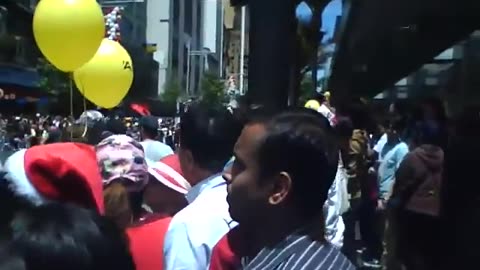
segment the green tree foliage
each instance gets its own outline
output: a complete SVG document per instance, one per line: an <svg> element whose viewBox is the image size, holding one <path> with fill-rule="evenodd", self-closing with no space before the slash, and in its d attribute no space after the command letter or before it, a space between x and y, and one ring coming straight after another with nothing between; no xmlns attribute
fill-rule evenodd
<svg viewBox="0 0 480 270"><path fill-rule="evenodd" d="M181 85L178 79L174 77L171 77L165 84L164 88L164 92L160 95L160 100L164 102L169 105L175 105L181 95Z"/></svg>
<svg viewBox="0 0 480 270"><path fill-rule="evenodd" d="M228 98L225 91L225 85L224 81L220 79L217 75L210 73L205 73L201 81L201 102L206 104L209 106L214 107L221 106L228 102Z"/></svg>
<svg viewBox="0 0 480 270"><path fill-rule="evenodd" d="M306 101L307 101L314 96L316 90L315 89L313 81L311 77L307 74L305 77L304 75L302 81L301 79L300 88L299 99L298 104L302 105L306 103Z"/></svg>
<svg viewBox="0 0 480 270"><path fill-rule="evenodd" d="M299 64L301 68L303 68L312 62L312 58L316 57L317 51L319 44L320 39L319 32L321 21L321 13L325 7L330 1L324 0L307 0L306 2L312 10L313 14L312 22L307 26L298 26L297 31L297 36L299 39L300 52L299 53Z"/></svg>
<svg viewBox="0 0 480 270"><path fill-rule="evenodd" d="M58 95L70 92L70 75L67 73L61 71L56 68L44 58L38 58L37 70L41 79L40 78L39 88L49 94L54 95Z"/></svg>

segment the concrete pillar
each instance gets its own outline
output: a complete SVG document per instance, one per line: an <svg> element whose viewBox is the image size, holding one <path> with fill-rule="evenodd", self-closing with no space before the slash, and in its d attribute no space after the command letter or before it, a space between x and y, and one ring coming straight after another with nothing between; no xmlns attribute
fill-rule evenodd
<svg viewBox="0 0 480 270"><path fill-rule="evenodd" d="M249 2L250 16L249 47L248 94L250 102L278 108L283 108L287 106L289 94L289 89L295 85L292 81L295 68L295 62L296 23L295 16L295 1L291 0L257 0Z"/></svg>

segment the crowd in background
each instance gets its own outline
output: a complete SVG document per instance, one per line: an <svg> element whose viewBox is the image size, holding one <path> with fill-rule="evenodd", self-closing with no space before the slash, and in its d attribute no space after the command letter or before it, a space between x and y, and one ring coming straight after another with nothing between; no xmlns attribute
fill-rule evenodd
<svg viewBox="0 0 480 270"><path fill-rule="evenodd" d="M6 116L0 115L0 152L5 153L0 160L4 161L6 157L14 151L28 148L32 146L57 142L73 141L71 140L88 142L89 140L98 141L101 137L101 132L105 132L104 136L109 133L116 134L127 134L136 139L140 138L140 127L139 125L140 117L131 117L109 116L105 117L98 112L94 111L88 111L76 119L71 117L36 115L20 115ZM158 119L158 128L155 132L154 139L158 140L168 145L174 150L179 141L174 134L178 128L178 118L170 117L162 117Z"/></svg>
<svg viewBox="0 0 480 270"><path fill-rule="evenodd" d="M232 112L224 108L210 108L195 103L178 118L163 119L151 116L138 118L86 115L76 120L59 117L2 117L1 122L5 143L13 145L13 153L4 164L4 175L0 185L1 214L0 227L0 269L138 269L142 270L157 269L293 269L381 269L433 270L467 269L474 265L479 253L477 228L480 224L478 205L479 200L475 168L480 162L477 139L480 134L480 110L472 107L456 117L448 117L441 101L431 97L408 107L396 102L381 113L374 114L370 105L360 99L353 99L328 110L330 114L304 108L290 108L279 113L260 106L242 107ZM19 268L1 268L12 264Z"/></svg>

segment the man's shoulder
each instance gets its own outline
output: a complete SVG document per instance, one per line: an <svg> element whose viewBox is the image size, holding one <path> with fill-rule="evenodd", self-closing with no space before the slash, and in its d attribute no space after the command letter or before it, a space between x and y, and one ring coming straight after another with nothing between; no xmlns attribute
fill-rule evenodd
<svg viewBox="0 0 480 270"><path fill-rule="evenodd" d="M208 246L211 250L221 238L224 235L237 224L231 219L228 213L228 208L223 211L217 211L207 208L203 205L194 202L185 208L174 216L169 226L167 233L168 237L172 239L176 237L172 235L180 234L184 235L193 246Z"/></svg>
<svg viewBox="0 0 480 270"><path fill-rule="evenodd" d="M172 224L184 223L203 224L211 222L216 222L220 219L231 219L228 211L229 207L226 198L227 192L219 188L215 188L199 195L194 201L179 212L174 216L172 220Z"/></svg>
<svg viewBox="0 0 480 270"><path fill-rule="evenodd" d="M166 144L159 141L155 141L157 140L153 141L152 140L152 144L156 147L166 149L171 149L171 147Z"/></svg>
<svg viewBox="0 0 480 270"><path fill-rule="evenodd" d="M346 256L344 256L342 252L331 244L326 244L315 242L315 251L312 256L309 260L309 264L314 265L320 270L327 269L339 269L337 270L355 269L353 265Z"/></svg>

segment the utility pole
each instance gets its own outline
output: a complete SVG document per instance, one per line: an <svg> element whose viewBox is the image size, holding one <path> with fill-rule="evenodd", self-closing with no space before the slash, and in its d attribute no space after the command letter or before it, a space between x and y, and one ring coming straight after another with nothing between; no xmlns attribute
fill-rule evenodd
<svg viewBox="0 0 480 270"><path fill-rule="evenodd" d="M252 103L259 104L277 109L284 109L288 104L289 90L297 84L293 81L294 79L297 67L295 59L297 38L296 35L296 28L295 9L297 0L253 0L248 2L250 15L249 40L249 58L248 83L249 83L247 96Z"/></svg>
<svg viewBox="0 0 480 270"><path fill-rule="evenodd" d="M240 69L239 71L240 75L239 82L239 86L240 94L243 95L245 94L244 87L244 76L245 78L244 70L245 62L244 64L245 58L245 46L246 26L246 8L244 5L241 9L241 29L240 60Z"/></svg>
<svg viewBox="0 0 480 270"><path fill-rule="evenodd" d="M191 50L189 45L187 49L187 71L186 78L187 76L186 90L187 96L193 95L192 90L191 88L190 90L190 84L188 78L190 78L191 73L192 69L191 65L192 61L191 62L191 57L200 57L202 66L203 65L205 65L205 61L209 61L208 60L207 58L209 54L213 54L213 53L207 50ZM203 72L200 72L200 78L203 74ZM205 68L200 69L203 71L204 69Z"/></svg>

